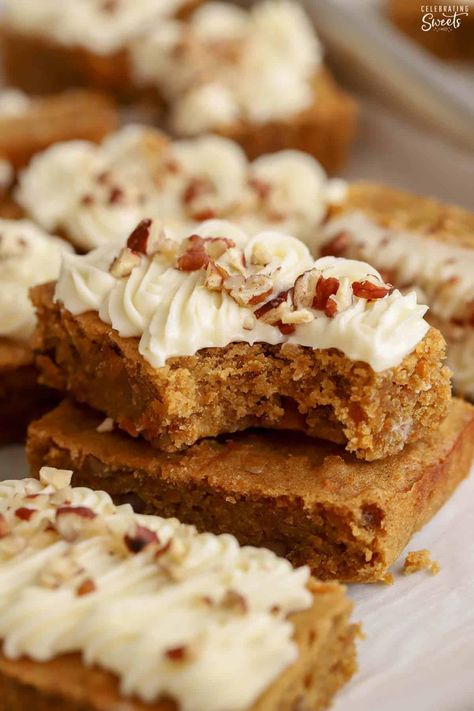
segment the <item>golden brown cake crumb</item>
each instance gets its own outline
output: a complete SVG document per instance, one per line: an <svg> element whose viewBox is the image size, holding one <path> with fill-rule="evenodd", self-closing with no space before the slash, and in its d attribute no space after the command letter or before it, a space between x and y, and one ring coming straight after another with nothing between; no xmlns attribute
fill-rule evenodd
<svg viewBox="0 0 474 711"><path fill-rule="evenodd" d="M404 575L409 575L424 570L435 576L441 569L439 563L431 559L430 552L426 549L422 549L417 551L411 551L407 554L402 571Z"/></svg>

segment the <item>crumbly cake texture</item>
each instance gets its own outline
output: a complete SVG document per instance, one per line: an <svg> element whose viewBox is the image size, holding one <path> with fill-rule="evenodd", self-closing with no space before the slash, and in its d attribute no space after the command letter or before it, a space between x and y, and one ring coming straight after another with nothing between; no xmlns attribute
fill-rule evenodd
<svg viewBox="0 0 474 711"><path fill-rule="evenodd" d="M228 127L217 128L216 132L239 143L250 158L285 149L301 150L314 156L330 174L335 174L345 164L356 132L357 118L357 107L355 101L346 93L340 89L328 69L324 68L313 78L314 103L305 110L285 121L274 121L258 126L242 120Z"/></svg>
<svg viewBox="0 0 474 711"><path fill-rule="evenodd" d="M414 551L409 551L405 559L402 571L404 575L410 575L417 572L426 571L433 575L435 575L440 572L440 564L436 561L432 560L430 553L427 549L425 549Z"/></svg>
<svg viewBox="0 0 474 711"><path fill-rule="evenodd" d="M8 83L32 94L47 94L66 90L72 87L91 87L113 93L121 100L130 100L140 98L146 98L147 94L132 89L128 53L125 48L106 54L97 54L84 47L63 45L50 38L20 32L4 23L0 36L0 45L5 76ZM202 0L189 0L181 9L178 16L184 18L193 10L201 4ZM158 100L154 94L153 99Z"/></svg>
<svg viewBox="0 0 474 711"><path fill-rule="evenodd" d="M414 532L424 526L445 502L470 469L474 445L474 407L456 398L439 431L381 462L369 463L359 461L336 445L311 439L297 433L255 432L202 441L181 453L169 454L158 452L143 441L133 440L119 431L97 432L104 416L67 402L30 426L27 450L32 471L35 475L43 465L74 468L74 483L107 490L118 501L130 501L137 507L195 524L199 529L234 533L241 543L267 547L286 557L295 565L308 564L317 577L352 582L374 582L386 580L388 570L402 552Z"/></svg>
<svg viewBox="0 0 474 711"><path fill-rule="evenodd" d="M308 434L344 444L360 458L371 460L387 456L435 430L446 414L450 397L449 370L440 364L444 356L444 342L438 331L431 329L399 366L378 372L360 361L352 361L335 349L319 350L288 344L280 345L233 343L223 348L204 348L193 356L169 358L163 368L154 368L138 353L138 338L122 338L93 312L74 316L53 298L54 284L35 287L30 293L38 315L35 343L41 382L73 396L110 416L122 429L135 436L141 435L157 448L173 451L192 444L201 438L258 426L304 430Z"/></svg>
<svg viewBox="0 0 474 711"><path fill-rule="evenodd" d="M433 29L422 31L422 19L425 13L441 20L442 16L442 5L437 5L440 9L439 13L423 12L420 3L416 0L388 0L388 15L395 25L411 39L421 45L426 49L444 59L470 60L474 58L474 5L469 5L469 13L460 15L461 26L449 31L437 31Z"/></svg>
<svg viewBox="0 0 474 711"><path fill-rule="evenodd" d="M44 413L56 404L58 400L57 393L37 383L37 372L34 362L33 352L29 346L19 342L0 337L0 445L9 444L20 441L25 438L27 426L32 420Z"/></svg>
<svg viewBox="0 0 474 711"><path fill-rule="evenodd" d="M231 536L199 535L194 528L181 525L178 521L138 515L128 506L115 508L106 493L68 486L72 472L44 468L39 481L30 480L3 482L1 492L1 566L18 571L22 584L3 578L0 595L4 612L2 620L3 649L0 658L0 710L13 711L28 708L102 711L119 707L137 711L176 711L180 708L197 711L226 709L223 692L232 708L260 711L326 708L337 689L356 669L354 639L359 629L349 621L352 606L339 583L321 583L310 578L307 569L293 570L288 563L261 549L241 548ZM30 625L38 622L37 605L51 628L63 625L65 610L70 616L60 635L43 635L40 644ZM241 685L229 686L229 669L248 673ZM241 655L239 644L231 643L228 635L247 645L252 661ZM147 636L145 629L151 617L154 632ZM123 619L122 635L117 615ZM125 607L128 621L120 613ZM20 614L18 626L12 621ZM38 553L43 563L37 567ZM23 553L17 558L18 545ZM227 684L230 694L222 689Z"/></svg>
<svg viewBox="0 0 474 711"><path fill-rule="evenodd" d="M104 95L94 91L76 90L32 100L30 107L21 115L9 116L0 116L0 157L7 160L16 169L26 165L33 155L54 143L76 139L100 142L107 134L118 128L118 113L111 99Z"/></svg>

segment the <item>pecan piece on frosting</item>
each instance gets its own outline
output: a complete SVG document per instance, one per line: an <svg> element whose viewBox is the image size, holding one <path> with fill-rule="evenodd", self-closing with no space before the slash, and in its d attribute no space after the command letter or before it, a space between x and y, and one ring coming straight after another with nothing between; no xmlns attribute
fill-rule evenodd
<svg viewBox="0 0 474 711"><path fill-rule="evenodd" d="M312 306L314 309L323 311L330 319L337 313L337 304L331 297L337 294L340 283L336 277L332 277L326 278L321 276L318 281L316 287L316 291Z"/></svg>
<svg viewBox="0 0 474 711"><path fill-rule="evenodd" d="M128 238L127 243L127 247L134 252L141 254L148 254L147 249L149 237L151 232L152 220L148 218L142 220L132 232Z"/></svg>
<svg viewBox="0 0 474 711"><path fill-rule="evenodd" d="M320 256L322 257L329 256L340 257L345 254L349 246L351 235L346 231L341 231L328 240L320 249Z"/></svg>
<svg viewBox="0 0 474 711"><path fill-rule="evenodd" d="M210 237L204 238L198 235L192 235L182 243L182 252L177 261L177 268L182 271L195 271L202 268L207 268L210 260L216 260L230 249L235 247L235 243L230 239L222 237Z"/></svg>
<svg viewBox="0 0 474 711"><path fill-rule="evenodd" d="M259 304L272 294L273 286L273 280L268 276L260 274L255 274L248 277L241 275L232 276L225 280L224 287L229 294L239 305L246 306Z"/></svg>
<svg viewBox="0 0 474 711"><path fill-rule="evenodd" d="M248 610L248 605L247 601L243 595L234 590L231 589L227 590L220 603L221 607L228 610L233 611L239 614L245 614Z"/></svg>
<svg viewBox="0 0 474 711"><path fill-rule="evenodd" d="M77 587L76 592L77 596L83 596L94 592L97 588L93 580L89 578L87 578Z"/></svg>
<svg viewBox="0 0 474 711"><path fill-rule="evenodd" d="M293 290L291 289L282 292L259 308L254 313L254 317L278 328L283 334L288 335L295 331L295 325L291 323L284 323L282 319L287 319L292 310L292 306L288 302L288 297L292 297Z"/></svg>
<svg viewBox="0 0 474 711"><path fill-rule="evenodd" d="M25 507L21 507L15 510L15 516L21 520L25 521L29 521L34 514L37 510L38 509Z"/></svg>
<svg viewBox="0 0 474 711"><path fill-rule="evenodd" d="M206 288L212 291L221 291L223 288L224 282L229 276L228 272L219 265L212 260L210 260L207 266L206 271L206 275L205 284Z"/></svg>
<svg viewBox="0 0 474 711"><path fill-rule="evenodd" d="M386 285L382 284L378 285L366 280L352 282L352 289L355 296L369 300L374 300L383 298L389 294L393 287L389 284Z"/></svg>
<svg viewBox="0 0 474 711"><path fill-rule="evenodd" d="M157 544L159 541L157 534L153 531L145 527L137 525L133 533L134 534L126 534L124 538L125 544L130 552L134 553L138 553L151 544Z"/></svg>
<svg viewBox="0 0 474 711"><path fill-rule="evenodd" d="M316 288L321 274L318 269L314 268L303 273L295 280L293 295L293 303L296 309L300 309L312 307L316 292Z"/></svg>
<svg viewBox="0 0 474 711"><path fill-rule="evenodd" d="M114 277L119 279L130 276L132 271L140 262L140 258L139 254L127 247L125 247L120 251L118 255L113 261L109 269L110 274Z"/></svg>
<svg viewBox="0 0 474 711"><path fill-rule="evenodd" d="M58 534L66 541L74 541L87 527L96 517L95 512L90 508L83 506L71 506L65 505L57 508L56 513L56 518L55 523Z"/></svg>

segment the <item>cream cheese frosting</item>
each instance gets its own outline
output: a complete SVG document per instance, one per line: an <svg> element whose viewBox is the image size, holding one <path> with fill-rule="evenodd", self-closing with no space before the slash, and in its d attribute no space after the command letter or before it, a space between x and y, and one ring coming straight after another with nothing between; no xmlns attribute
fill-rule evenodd
<svg viewBox="0 0 474 711"><path fill-rule="evenodd" d="M314 158L301 152L289 150L261 157L250 163L237 143L214 135L170 142L157 130L139 126L128 126L107 138L100 146L82 141L74 141L58 144L35 156L20 176L16 198L27 214L48 231L63 231L80 249L87 250L114 239L120 238L144 217L159 217L172 235L180 239L204 218L217 217L231 219L253 234L271 225L280 230L293 233L303 240L310 239L316 225L325 217L329 205L344 199L345 186L342 181L328 179L324 171Z"/></svg>
<svg viewBox="0 0 474 711"><path fill-rule="evenodd" d="M425 335L429 327L423 317L428 308L418 304L415 292L404 295L386 285L376 270L364 262L326 257L315 261L303 242L285 234L267 231L250 237L233 224L215 220L205 222L194 230L194 234L179 245L169 240L160 225L149 220L141 223L128 240L125 249L122 242L99 248L85 256L65 255L54 298L74 314L95 310L103 322L110 324L122 337L139 337L139 351L153 367L162 367L169 358L194 354L202 348L224 346L234 342L281 344L287 343L321 349L338 348L349 358L366 362L376 371L397 366Z"/></svg>
<svg viewBox="0 0 474 711"><path fill-rule="evenodd" d="M35 323L34 309L28 297L28 289L34 285L56 279L59 273L62 254L72 251L70 246L66 242L48 234L27 220L14 220L0 219L0 282L2 286L0 293L0 336L21 340L26 340L31 336Z"/></svg>
<svg viewBox="0 0 474 711"><path fill-rule="evenodd" d="M173 104L171 122L174 130L183 135L191 135L220 126L228 126L241 119L259 123L282 119L300 112L310 106L314 100L312 80L320 67L322 59L321 46L302 7L291 0L265 0L256 4L249 10L221 2L207 2L194 13L190 21L185 23L174 20L162 23L156 30L131 45L132 64L137 81L143 84L156 86Z"/></svg>
<svg viewBox="0 0 474 711"><path fill-rule="evenodd" d="M265 549L241 547L231 535L198 534L194 528L170 519L135 514L129 505L115 506L106 492L70 487L72 472L42 468L39 480L29 479L0 482L0 637L5 657L15 660L25 656L42 663L64 653L78 652L86 666L96 665L117 675L121 693L151 703L164 696L172 697L183 711L236 711L250 707L258 697L298 656L290 614L311 607L308 567L293 569L290 563Z"/></svg>
<svg viewBox="0 0 474 711"><path fill-rule="evenodd" d="M4 0L3 5L7 24L17 31L49 38L63 45L84 47L98 54L107 54L122 49L129 41L145 32L164 18L172 16L186 4L187 0L120 0Z"/></svg>

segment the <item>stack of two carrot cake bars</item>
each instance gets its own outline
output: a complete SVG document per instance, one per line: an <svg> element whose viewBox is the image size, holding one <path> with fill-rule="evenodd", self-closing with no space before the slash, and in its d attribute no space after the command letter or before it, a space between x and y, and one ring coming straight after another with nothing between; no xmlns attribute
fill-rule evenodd
<svg viewBox="0 0 474 711"><path fill-rule="evenodd" d="M32 290L38 321L34 344L42 381L70 398L29 428L28 448L33 473L45 465L75 470L74 483L107 490L117 501L131 501L143 512L175 517L202 530L234 534L242 544L266 546L297 565L309 565L317 578L359 582L382 580L412 535L437 511L468 472L472 458L474 418L472 406L451 398L449 371L443 364L445 345L442 335L424 320L426 307L418 304L415 292L403 294L384 281L376 270L364 262L328 256L315 261L305 244L289 235L268 231L250 237L234 224L216 219L203 223L181 242L172 239L157 221L143 219L126 240L112 241L85 255L66 254L58 281Z"/></svg>

